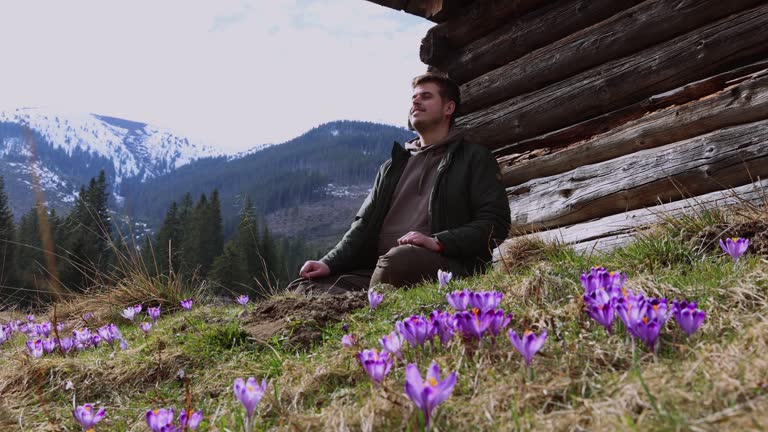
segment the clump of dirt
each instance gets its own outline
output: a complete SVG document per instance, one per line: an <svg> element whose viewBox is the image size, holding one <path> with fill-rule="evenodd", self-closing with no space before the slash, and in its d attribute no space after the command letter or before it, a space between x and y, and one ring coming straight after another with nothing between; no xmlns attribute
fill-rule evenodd
<svg viewBox="0 0 768 432"><path fill-rule="evenodd" d="M329 324L342 321L346 314L367 305L366 292L351 292L343 295L331 295L292 297L285 297L273 299L260 304L244 319L244 328L257 343L263 343L276 336L286 339L288 346L298 349L307 349L322 340L322 328Z"/></svg>
<svg viewBox="0 0 768 432"><path fill-rule="evenodd" d="M758 255L768 256L768 221L762 220L752 220L733 224L719 224L707 227L694 236L693 240L697 243L709 248L720 250L719 241L722 239L739 237L749 239L751 243L746 253L760 254Z"/></svg>

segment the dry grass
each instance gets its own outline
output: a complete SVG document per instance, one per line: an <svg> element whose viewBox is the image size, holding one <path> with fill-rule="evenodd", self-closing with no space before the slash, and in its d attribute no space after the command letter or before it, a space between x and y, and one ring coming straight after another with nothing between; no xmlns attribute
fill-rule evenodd
<svg viewBox="0 0 768 432"><path fill-rule="evenodd" d="M456 371L460 379L451 398L439 409L434 430L564 430L760 430L768 425L768 259L752 256L734 266L713 247L702 247L689 240L714 224L735 224L764 219L764 212L746 214L720 214L704 223L693 219L653 231L629 248L606 255L585 258L562 246L528 244L504 267L479 277L453 282L451 288L497 289L505 293L503 307L515 314L510 327L516 330L548 328L549 338L544 349L534 360L532 376L505 337L478 350L455 339L448 348L406 349L407 361L417 363L423 371L434 358L444 371ZM123 329L131 347L126 351L98 350L67 357L26 358L20 338L0 349L0 430L11 429L58 430L75 428L69 413L74 395L79 403L98 400L110 413L104 427L110 430L146 430L141 416L146 408L180 405L185 393L176 377L180 369L191 379L191 399L206 412L206 430L239 430L241 410L230 392L235 377L269 377L269 391L260 405L258 430L335 430L340 431L419 430L419 415L403 393L403 363L397 364L380 389L374 388L354 358L354 350L340 348L338 324L322 329L324 343L299 353L285 344L289 337L278 335L261 345L244 338L239 307L208 304L188 313L164 314L151 337L145 338L134 328ZM578 274L595 263L630 272L630 286L649 295L696 299L707 312L706 324L689 340L671 319L662 335L658 356L638 345L636 359L625 334L618 327L611 337L583 313ZM113 319L121 306L152 301L168 305L195 292L178 281L146 277L139 272L128 276L112 290L93 293L57 306L60 316L78 317L85 311L95 311L102 322ZM378 338L392 330L394 321L409 315L446 307L444 293L429 284L406 290L387 291L385 302L371 314L364 308L345 317L363 348L376 347Z"/></svg>

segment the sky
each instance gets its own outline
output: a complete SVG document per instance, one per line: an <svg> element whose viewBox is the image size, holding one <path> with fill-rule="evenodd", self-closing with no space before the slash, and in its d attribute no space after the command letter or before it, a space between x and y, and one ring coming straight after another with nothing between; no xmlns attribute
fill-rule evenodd
<svg viewBox="0 0 768 432"><path fill-rule="evenodd" d="M410 99L410 79L427 69L419 60L420 41L433 24L424 19L362 0L134 0L126 1L80 0L22 1L0 0L0 109L42 106L77 112L89 112L153 124L229 152L237 152L261 144L283 142L325 122L344 119L369 121L405 126Z"/></svg>

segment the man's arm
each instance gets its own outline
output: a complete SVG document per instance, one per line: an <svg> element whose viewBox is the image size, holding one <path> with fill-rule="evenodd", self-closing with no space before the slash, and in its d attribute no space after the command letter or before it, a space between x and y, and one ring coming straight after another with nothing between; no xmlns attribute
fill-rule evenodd
<svg viewBox="0 0 768 432"><path fill-rule="evenodd" d="M375 245L365 245L368 235L368 227L378 195L379 188L381 183L386 164L380 168L375 180L374 185L356 215L355 219L352 223L349 229L335 247L324 256L320 261L329 267L331 274L337 274L349 270L353 270L358 264L359 259L364 256L367 247L375 247Z"/></svg>
<svg viewBox="0 0 768 432"><path fill-rule="evenodd" d="M502 183L498 164L492 153L483 147L473 153L473 158L471 162L470 189L470 201L472 220L468 223L456 228L443 231L433 234L442 245L444 254L448 256L465 257L476 257L485 255L496 244L488 244L492 239L498 244L507 237L511 222L510 210L505 188Z"/></svg>

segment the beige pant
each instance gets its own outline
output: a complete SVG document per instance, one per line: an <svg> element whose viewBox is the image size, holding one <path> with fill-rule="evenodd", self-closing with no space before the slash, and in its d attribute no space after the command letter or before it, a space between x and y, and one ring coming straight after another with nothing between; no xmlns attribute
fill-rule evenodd
<svg viewBox="0 0 768 432"><path fill-rule="evenodd" d="M456 270L464 268L457 260L451 259L422 247L411 245L401 245L391 249L384 255L380 256L375 269L363 269L349 272L344 274L315 279L298 279L289 284L286 289L300 294L341 294L351 291L363 291L382 283L389 284L399 287L411 285L421 282L436 280L439 268L445 271L453 270L455 276L466 276L465 272Z"/></svg>

